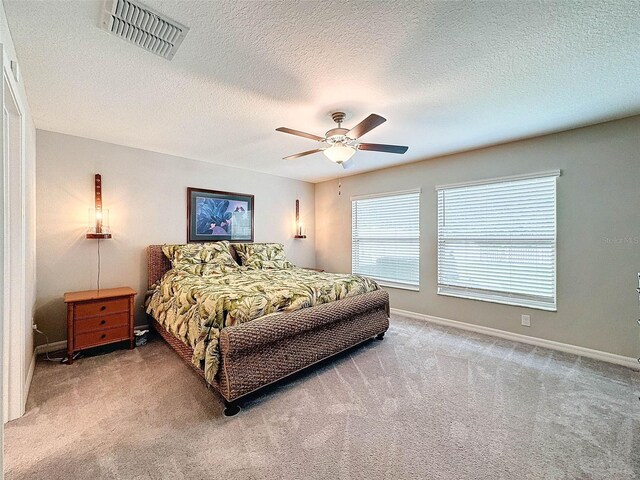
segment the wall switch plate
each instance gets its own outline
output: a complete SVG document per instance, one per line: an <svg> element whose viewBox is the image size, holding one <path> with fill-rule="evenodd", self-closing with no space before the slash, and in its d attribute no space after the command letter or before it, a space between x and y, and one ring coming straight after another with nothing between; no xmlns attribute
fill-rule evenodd
<svg viewBox="0 0 640 480"><path fill-rule="evenodd" d="M524 326L530 327L531 326L530 319L530 315L521 315L521 325Z"/></svg>

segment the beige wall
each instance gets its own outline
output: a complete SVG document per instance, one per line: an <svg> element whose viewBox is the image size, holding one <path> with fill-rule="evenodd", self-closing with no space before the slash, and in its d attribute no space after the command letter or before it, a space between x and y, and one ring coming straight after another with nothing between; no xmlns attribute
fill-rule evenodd
<svg viewBox="0 0 640 480"><path fill-rule="evenodd" d="M109 209L113 239L101 241L102 270L101 283L102 288L128 285L138 290L136 319L138 324L147 323L141 305L146 284L145 247L150 244L186 243L186 210L187 186L255 194L255 241L282 242L290 259L299 266L315 266L314 235L314 184L227 167L47 131L37 130L37 266L38 270L36 319L52 342L66 339L66 320L62 294L67 291L94 289L96 284L97 262L96 241L85 239L88 208L93 206L93 180L96 173L102 174L104 207ZM301 201L301 216L308 229L308 239L293 239L296 197Z"/></svg>
<svg viewBox="0 0 640 480"><path fill-rule="evenodd" d="M638 317L637 274L640 270L640 116L585 128L354 176L342 179L342 196L337 195L337 180L316 184L316 251L317 265L330 271L349 272L351 267L351 196L416 188L421 188L421 240L420 293L389 288L392 307L633 357L640 355L640 330L635 322ZM558 169L563 170L558 182L558 242L557 313L436 295L436 185ZM522 313L531 315L531 327L520 326L520 317ZM357 161L366 162L366 153L358 154Z"/></svg>

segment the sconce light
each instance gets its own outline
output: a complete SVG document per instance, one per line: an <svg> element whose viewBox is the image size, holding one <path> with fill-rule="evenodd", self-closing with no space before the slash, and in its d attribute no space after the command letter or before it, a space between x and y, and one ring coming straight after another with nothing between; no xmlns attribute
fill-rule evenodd
<svg viewBox="0 0 640 480"><path fill-rule="evenodd" d="M85 238L92 239L108 239L113 237L110 232L109 219L109 209L103 209L102 202L102 196L101 175L96 173L95 178L95 208L89 209L87 233Z"/></svg>
<svg viewBox="0 0 640 480"><path fill-rule="evenodd" d="M294 237L295 238L306 238L306 236L304 226L299 217L299 201L300 200L296 199L296 233Z"/></svg>

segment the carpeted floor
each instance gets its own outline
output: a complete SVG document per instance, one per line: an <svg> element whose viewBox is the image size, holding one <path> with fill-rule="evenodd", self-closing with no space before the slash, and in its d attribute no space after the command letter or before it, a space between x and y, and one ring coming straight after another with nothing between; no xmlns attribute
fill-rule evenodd
<svg viewBox="0 0 640 480"><path fill-rule="evenodd" d="M7 479L459 479L640 479L640 372L565 354L395 316L384 342L372 341L247 402L238 417L223 417L221 400L158 338L143 347L86 358L70 366L38 362L25 416L8 424L5 431L5 466Z"/></svg>

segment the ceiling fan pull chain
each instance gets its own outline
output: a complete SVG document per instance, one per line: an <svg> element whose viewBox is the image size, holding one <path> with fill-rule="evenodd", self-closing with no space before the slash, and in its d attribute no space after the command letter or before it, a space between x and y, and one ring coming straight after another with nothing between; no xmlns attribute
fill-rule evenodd
<svg viewBox="0 0 640 480"><path fill-rule="evenodd" d="M339 177L338 186L338 195L341 196L341 177Z"/></svg>

